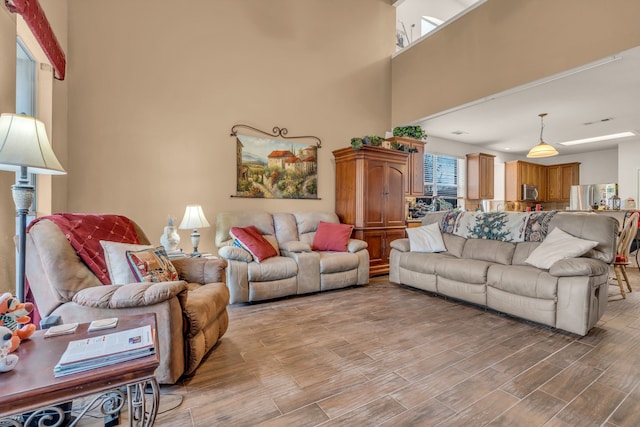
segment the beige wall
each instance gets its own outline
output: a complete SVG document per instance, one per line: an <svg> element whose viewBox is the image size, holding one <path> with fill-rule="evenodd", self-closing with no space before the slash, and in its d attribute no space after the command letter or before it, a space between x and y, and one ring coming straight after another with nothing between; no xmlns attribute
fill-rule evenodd
<svg viewBox="0 0 640 427"><path fill-rule="evenodd" d="M157 244L168 216L182 217L186 204L200 203L212 225L218 211L258 209L272 211L334 210L334 167L332 150L348 146L351 137L374 133L383 134L390 126L390 62L394 47L394 8L384 0L350 0L347 8L342 0L261 0L225 1L194 0L184 4L170 0L104 1L69 0L69 60L68 79L69 155L68 160L69 210L77 212L109 212L127 215L138 222ZM271 200L230 198L236 187L235 140L229 137L230 128L238 122L269 130L274 126L287 127L290 135L316 135L323 140L318 154L319 177L318 194L321 200ZM201 250L214 252L214 227L202 231ZM190 249L188 231L181 231L181 248Z"/></svg>
<svg viewBox="0 0 640 427"><path fill-rule="evenodd" d="M399 125L418 120L435 113L599 59L608 55L640 45L640 26L637 21L640 14L640 2L627 0L541 0L531 1L491 0L481 5L463 17L395 57L392 62L392 125Z"/></svg>
<svg viewBox="0 0 640 427"><path fill-rule="evenodd" d="M15 172L0 171L0 293L13 292L15 288L15 251L13 241L15 226L15 209L10 188L15 182ZM15 112L16 80L16 17L12 14L2 5L0 9L0 59L0 108L0 113L7 112ZM14 60L5 60L12 57Z"/></svg>

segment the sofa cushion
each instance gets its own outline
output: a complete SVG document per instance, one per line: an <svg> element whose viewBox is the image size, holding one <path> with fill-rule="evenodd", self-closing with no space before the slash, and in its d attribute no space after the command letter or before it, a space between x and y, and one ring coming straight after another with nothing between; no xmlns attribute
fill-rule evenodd
<svg viewBox="0 0 640 427"><path fill-rule="evenodd" d="M479 260L503 264L510 265L516 245L514 243L495 240L475 239L468 239L464 246L462 258Z"/></svg>
<svg viewBox="0 0 640 427"><path fill-rule="evenodd" d="M223 258L228 260L232 260L246 262L248 263L253 261L253 257L248 251L241 247L231 245L229 246L223 246L218 249L218 255Z"/></svg>
<svg viewBox="0 0 640 427"><path fill-rule="evenodd" d="M540 244L540 242L517 242L516 245L511 264L514 265L527 265L526 260L529 256Z"/></svg>
<svg viewBox="0 0 640 427"><path fill-rule="evenodd" d="M407 228L406 232L408 236L410 244L410 251L415 252L444 252L446 249L440 229L439 224L435 223L429 225L412 228Z"/></svg>
<svg viewBox="0 0 640 427"><path fill-rule="evenodd" d="M296 276L298 272L297 264L292 258L277 256L266 259L260 263L248 263L248 280L251 282L258 282L275 281Z"/></svg>
<svg viewBox="0 0 640 427"><path fill-rule="evenodd" d="M275 242L276 233L275 235L274 219L271 213L258 211L243 211L237 211L221 212L217 215L215 228L216 232L215 243L217 248L225 245L232 244L233 240L229 232L232 227L240 227L255 226L268 241L271 236Z"/></svg>
<svg viewBox="0 0 640 427"><path fill-rule="evenodd" d="M442 259L453 258L445 253L429 253L407 252L403 253L399 261L399 266L404 269L425 274L436 274L436 265L440 263Z"/></svg>
<svg viewBox="0 0 640 427"><path fill-rule="evenodd" d="M489 268L487 276L487 285L508 293L535 298L552 299L556 299L558 279L547 272L531 266L513 266L494 264Z"/></svg>
<svg viewBox="0 0 640 427"><path fill-rule="evenodd" d="M157 282L174 281L178 280L178 273L168 258L164 247L160 246L159 247L134 251L126 251L126 255L137 282Z"/></svg>
<svg viewBox="0 0 640 427"><path fill-rule="evenodd" d="M320 220L312 244L312 250L327 251L346 252L348 243L353 229L353 225L346 224L328 223Z"/></svg>
<svg viewBox="0 0 640 427"><path fill-rule="evenodd" d="M234 238L234 242L238 242L240 246L249 251L257 262L261 262L265 259L279 255L276 248L267 240L255 226L251 225L246 227L231 227L229 234Z"/></svg>
<svg viewBox="0 0 640 427"><path fill-rule="evenodd" d="M142 245L116 242L101 240L100 243L103 249L104 257L111 283L120 285L134 283L138 281L133 273L127 258L126 252L154 248L150 245Z"/></svg>
<svg viewBox="0 0 640 427"><path fill-rule="evenodd" d="M597 276L607 274L609 269L608 264L596 259L586 258L580 257L582 258L569 258L558 261L553 264L549 270L549 274L559 277L584 276Z"/></svg>
<svg viewBox="0 0 640 427"><path fill-rule="evenodd" d="M289 241L280 243L280 247L281 251L298 253L307 252L311 252L311 246L306 243L300 241L294 240L296 241Z"/></svg>
<svg viewBox="0 0 640 427"><path fill-rule="evenodd" d="M487 270L492 263L485 261L470 259L447 257L443 256L435 266L435 274L445 277L454 281L472 284L486 284Z"/></svg>
<svg viewBox="0 0 640 427"><path fill-rule="evenodd" d="M333 212L293 212L296 222L299 235L310 233L316 231L320 222L333 223L340 223L338 216Z"/></svg>
<svg viewBox="0 0 640 427"><path fill-rule="evenodd" d="M356 254L348 253L324 252L320 252L320 274L327 274L348 271L357 269L359 264L359 258Z"/></svg>
<svg viewBox="0 0 640 427"><path fill-rule="evenodd" d="M447 250L447 253L458 258L462 257L462 254L467 241L467 239L447 232L443 232L442 235L445 246Z"/></svg>
<svg viewBox="0 0 640 427"><path fill-rule="evenodd" d="M548 269L557 261L563 259L581 256L596 246L599 242L589 240L581 239L563 231L559 228L554 228L545 239L529 256L525 261L529 264L542 269Z"/></svg>

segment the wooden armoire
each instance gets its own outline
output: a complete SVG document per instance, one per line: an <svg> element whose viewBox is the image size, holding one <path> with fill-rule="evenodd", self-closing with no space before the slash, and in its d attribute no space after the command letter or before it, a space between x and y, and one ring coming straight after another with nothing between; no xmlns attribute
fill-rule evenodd
<svg viewBox="0 0 640 427"><path fill-rule="evenodd" d="M336 164L336 195L335 210L341 222L354 225L353 237L367 242L370 259L370 276L388 273L389 263L390 241L405 237L405 183L409 153L401 151L369 146L364 146L359 150L354 150L350 147L333 151Z"/></svg>

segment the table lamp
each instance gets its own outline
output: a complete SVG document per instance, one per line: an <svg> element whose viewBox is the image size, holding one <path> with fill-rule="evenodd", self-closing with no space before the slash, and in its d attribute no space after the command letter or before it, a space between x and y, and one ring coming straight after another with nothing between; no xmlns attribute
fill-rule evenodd
<svg viewBox="0 0 640 427"><path fill-rule="evenodd" d="M198 257L202 255L198 251L198 247L200 239L200 235L197 229L200 228L209 227L210 225L206 218L200 205L187 205L184 216L178 229L194 229L190 236L193 248L193 252L189 255L192 257Z"/></svg>
<svg viewBox="0 0 640 427"><path fill-rule="evenodd" d="M4 113L0 117L0 170L15 171L18 177L17 183L11 187L14 202L19 221L18 267L16 289L16 297L19 301L24 302L25 282L26 218L33 200L35 190L29 181L29 174L67 174L57 159L52 149L47 136L44 124L35 118L23 115Z"/></svg>

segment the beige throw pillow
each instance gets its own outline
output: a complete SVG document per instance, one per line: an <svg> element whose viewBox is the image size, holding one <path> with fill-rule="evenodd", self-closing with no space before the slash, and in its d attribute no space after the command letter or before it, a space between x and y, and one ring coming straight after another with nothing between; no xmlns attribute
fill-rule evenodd
<svg viewBox="0 0 640 427"><path fill-rule="evenodd" d="M407 232L409 239L410 247L410 251L415 252L444 252L446 249L440 229L439 223L434 223L429 225L411 228L407 228Z"/></svg>
<svg viewBox="0 0 640 427"><path fill-rule="evenodd" d="M556 227L547 236L537 248L528 257L524 262L541 269L548 269L556 262L562 259L578 257L584 254L596 246L599 242L582 239L574 236Z"/></svg>
<svg viewBox="0 0 640 427"><path fill-rule="evenodd" d="M147 245L131 244L108 241L101 240L100 243L104 252L105 261L109 275L112 284L123 285L121 284L137 283L138 281L133 274L127 258L126 252L153 248L153 246Z"/></svg>

